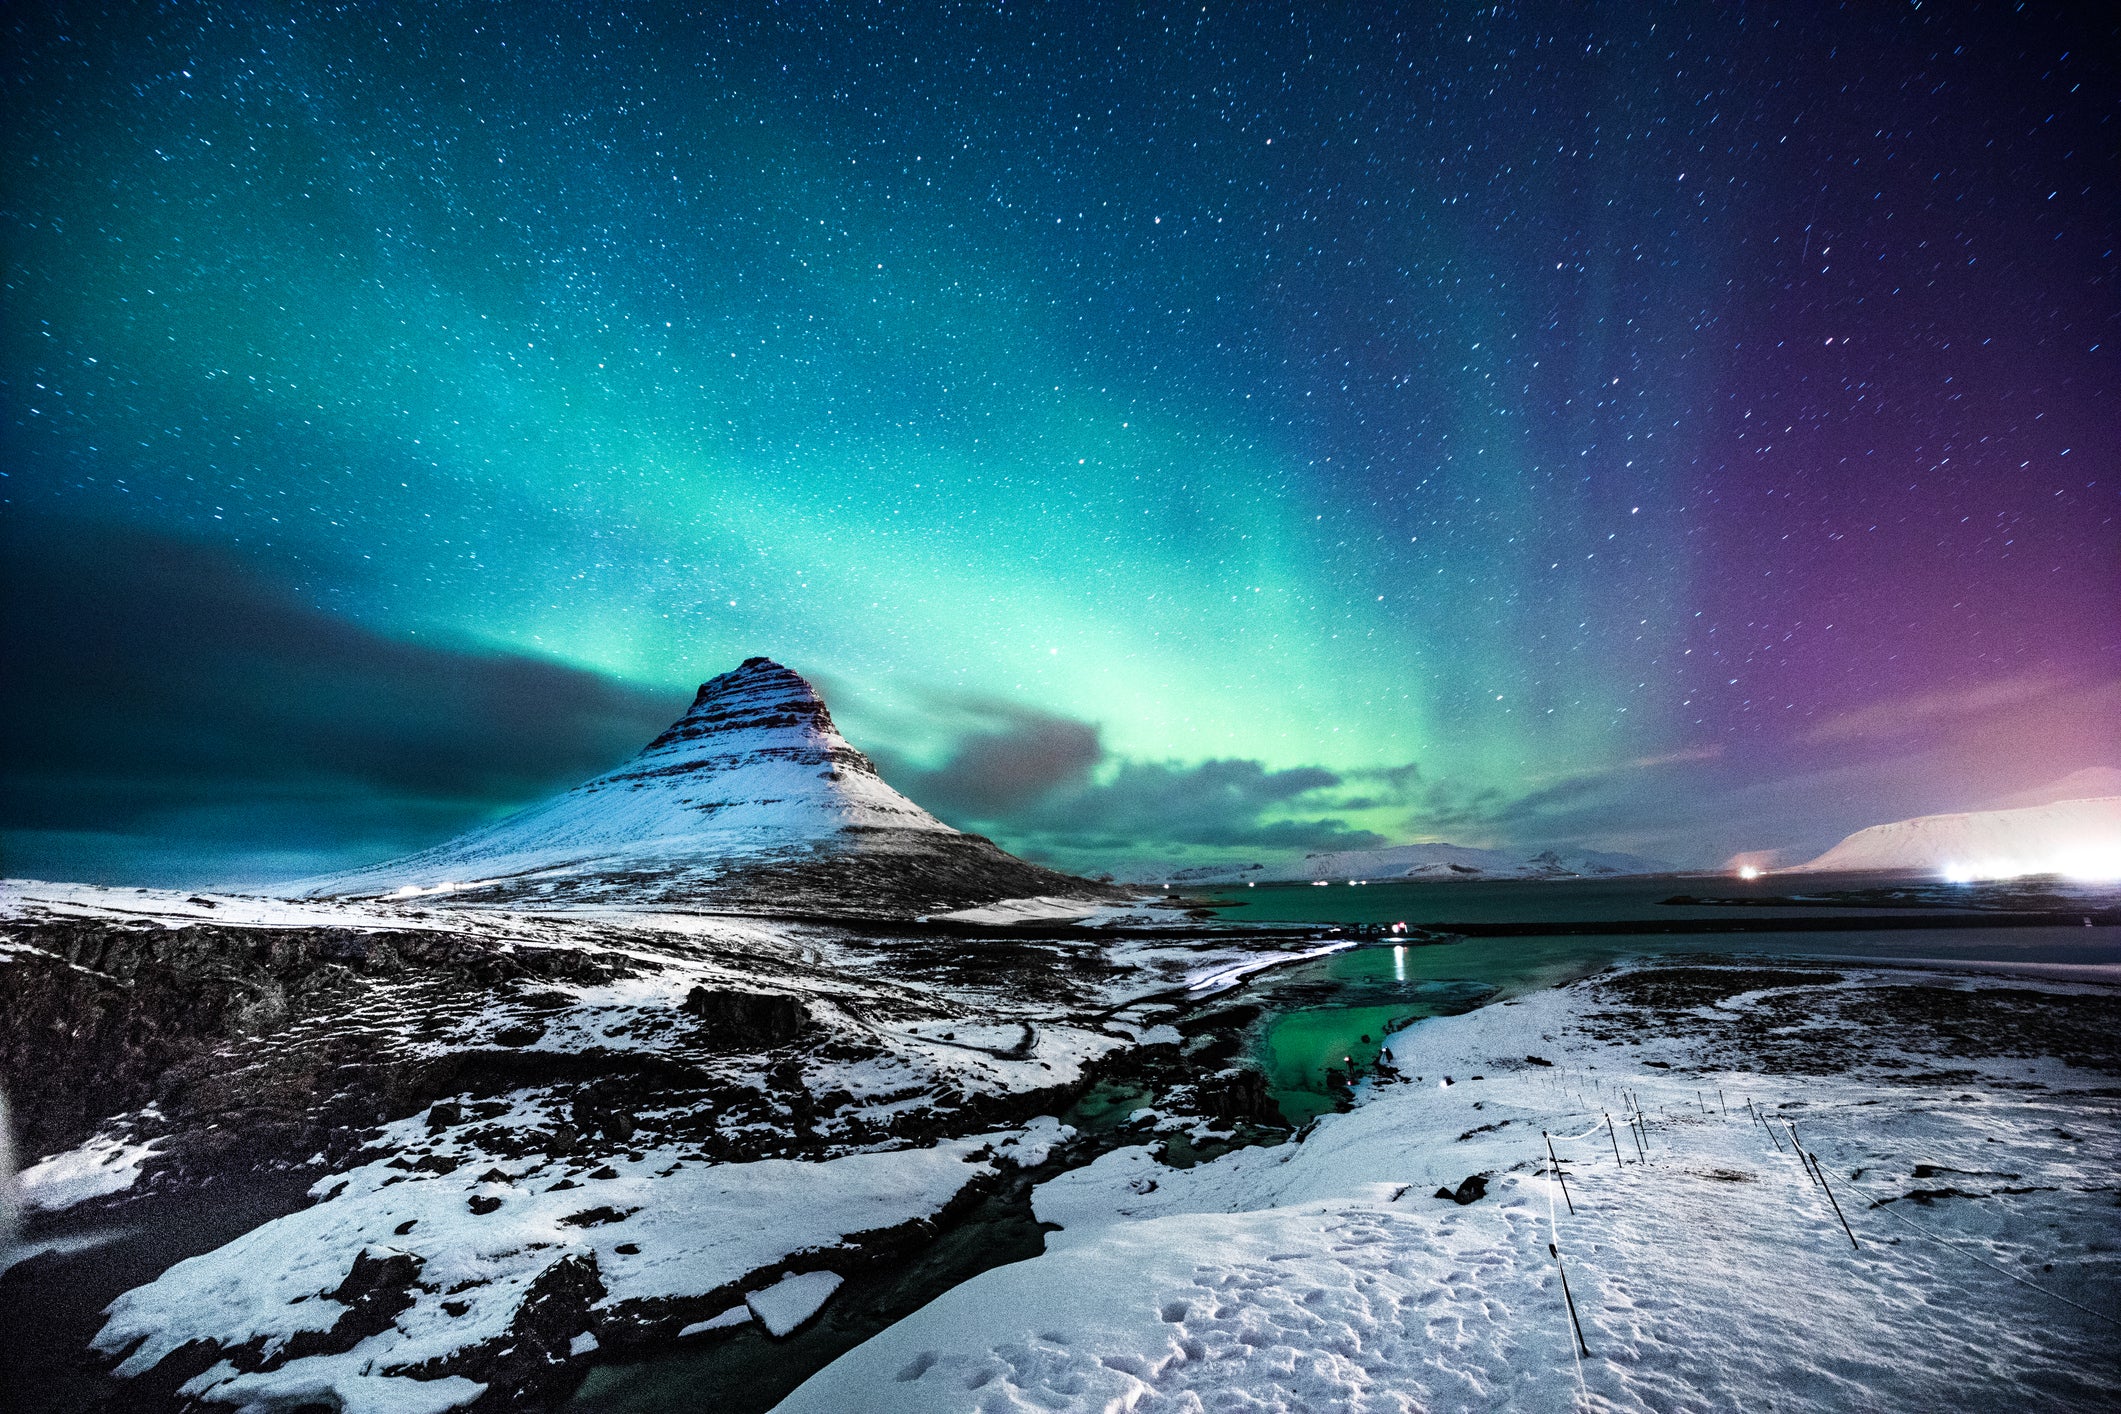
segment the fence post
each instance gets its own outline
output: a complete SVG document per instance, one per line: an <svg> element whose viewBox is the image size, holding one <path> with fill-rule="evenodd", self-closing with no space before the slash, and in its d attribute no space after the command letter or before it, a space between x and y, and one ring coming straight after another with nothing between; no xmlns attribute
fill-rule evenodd
<svg viewBox="0 0 2121 1414"><path fill-rule="evenodd" d="M1860 1250L1856 1240L1826 1181L1823 1169L1815 1154L1809 1154L1811 1165L1817 1176L1820 1187L1827 1195L1836 1215L1852 1245L1852 1250Z"/></svg>
<svg viewBox="0 0 2121 1414"><path fill-rule="evenodd" d="M1575 1215L1572 1201L1567 1190L1565 1179L1552 1146L1551 1138L1547 1131L1542 1130L1542 1135L1549 1151L1550 1163L1563 1193L1571 1215Z"/></svg>
<svg viewBox="0 0 2121 1414"><path fill-rule="evenodd" d="M1554 1257L1564 1290L1565 1300L1571 1317L1572 1327L1578 1342L1579 1352L1589 1358L1591 1354L1584 1340L1572 1294L1567 1281L1565 1269L1559 1257L1557 1245L1550 1240L1549 1246L1550 1254Z"/></svg>

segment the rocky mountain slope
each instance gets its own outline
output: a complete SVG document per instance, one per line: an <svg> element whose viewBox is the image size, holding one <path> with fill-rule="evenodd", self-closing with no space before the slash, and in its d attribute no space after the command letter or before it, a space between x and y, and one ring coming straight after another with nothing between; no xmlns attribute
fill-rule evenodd
<svg viewBox="0 0 2121 1414"><path fill-rule="evenodd" d="M2121 794L2021 808L1926 816L1869 827L1847 836L1830 850L1788 872L1916 871L1974 878L2047 873L2093 877L2121 877Z"/></svg>
<svg viewBox="0 0 2121 1414"><path fill-rule="evenodd" d="M871 761L839 733L823 700L807 679L766 658L754 658L702 685L689 711L623 766L540 804L417 854L296 887L304 896L355 898L445 896L453 903L503 903L530 908L616 902L627 906L708 905L721 910L861 916L937 912L1033 895L1117 900L1112 890L1016 859L982 837L955 831L886 784Z"/></svg>

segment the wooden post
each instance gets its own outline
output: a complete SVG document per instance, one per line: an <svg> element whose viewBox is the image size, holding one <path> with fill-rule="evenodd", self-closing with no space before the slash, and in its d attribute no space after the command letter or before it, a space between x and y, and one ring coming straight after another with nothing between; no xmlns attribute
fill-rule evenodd
<svg viewBox="0 0 2121 1414"><path fill-rule="evenodd" d="M1552 1146L1551 1138L1547 1131L1542 1130L1542 1135L1549 1151L1550 1163L1563 1193L1571 1215L1575 1215L1572 1201L1567 1190L1565 1179Z"/></svg>
<svg viewBox="0 0 2121 1414"><path fill-rule="evenodd" d="M1565 1298L1571 1319L1573 1330L1577 1339L1580 1353L1588 1358L1591 1354L1583 1337L1577 1313L1566 1277L1565 1269L1559 1257L1557 1245L1550 1241L1549 1246L1550 1253L1556 1262L1563 1286Z"/></svg>
<svg viewBox="0 0 2121 1414"><path fill-rule="evenodd" d="M1616 1166L1624 1167L1624 1161L1617 1146L1617 1137L1614 1132L1609 1113L1602 1112L1608 1126L1609 1136L1616 1159Z"/></svg>
<svg viewBox="0 0 2121 1414"><path fill-rule="evenodd" d="M1800 1157L1800 1163L1809 1178L1817 1184L1818 1180L1813 1174L1810 1166L1805 1157L1805 1152L1801 1145L1793 1124L1785 1119L1792 1141L1791 1150Z"/></svg>
<svg viewBox="0 0 2121 1414"><path fill-rule="evenodd" d="M1820 1187L1825 1191L1834 1210L1852 1244L1852 1250L1860 1250L1856 1240L1826 1181L1823 1169L1815 1154L1809 1154L1811 1165L1816 1174Z"/></svg>

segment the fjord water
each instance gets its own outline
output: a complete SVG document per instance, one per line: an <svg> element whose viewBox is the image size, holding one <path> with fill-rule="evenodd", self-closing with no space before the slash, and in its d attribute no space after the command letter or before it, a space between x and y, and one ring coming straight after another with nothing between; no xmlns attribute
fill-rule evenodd
<svg viewBox="0 0 2121 1414"><path fill-rule="evenodd" d="M2032 926L1744 934L1584 934L1471 938L1428 944L1373 943L1272 973L1254 981L1251 1000L1263 1009L1248 1048L1285 1115L1298 1125L1334 1107L1329 1069L1358 1075L1375 1069L1385 1035L1412 1020L1457 1012L1574 980L1629 957L1705 954L1886 962L1924 960L2004 966L2121 965L2121 929ZM1406 923L1416 927L1453 923L1567 923L1652 919L1786 917L1797 911L1787 906L1665 905L1675 892L1729 898L1788 897L1789 880L1657 879L1404 883L1268 886L1219 891L1220 913L1234 922ZM1888 909L1805 906L1805 917L1876 915Z"/></svg>

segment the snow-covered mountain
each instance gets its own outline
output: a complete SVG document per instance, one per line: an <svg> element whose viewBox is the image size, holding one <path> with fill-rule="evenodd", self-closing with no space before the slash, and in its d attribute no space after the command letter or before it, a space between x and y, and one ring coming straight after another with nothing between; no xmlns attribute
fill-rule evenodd
<svg viewBox="0 0 2121 1414"><path fill-rule="evenodd" d="M805 678L769 659L754 658L702 685L689 711L623 766L516 814L411 856L294 886L303 897L448 896L451 902L686 904L832 913L927 912L1031 895L1100 897L1108 890L1016 859L984 838L955 831L885 783L870 760L839 733L821 696Z"/></svg>
<svg viewBox="0 0 2121 1414"><path fill-rule="evenodd" d="M1441 843L1425 843L1379 849L1312 853L1294 864L1248 863L1196 866L1140 875L1151 882L1193 885L1368 880L1455 880L1601 877L1672 872L1673 865L1631 854L1580 850L1546 850L1531 855Z"/></svg>
<svg viewBox="0 0 2121 1414"><path fill-rule="evenodd" d="M1827 852L1787 872L1920 871L1975 878L2050 873L2096 877L2121 877L2121 794L2020 808L1927 816L1868 827L1851 834Z"/></svg>

